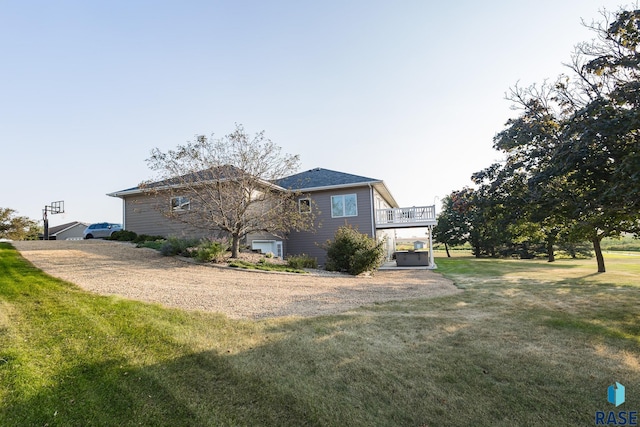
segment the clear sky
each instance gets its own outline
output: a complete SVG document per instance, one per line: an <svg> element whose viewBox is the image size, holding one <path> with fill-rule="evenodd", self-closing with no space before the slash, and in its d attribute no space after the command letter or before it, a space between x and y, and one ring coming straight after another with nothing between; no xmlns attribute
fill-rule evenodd
<svg viewBox="0 0 640 427"><path fill-rule="evenodd" d="M166 151L201 134L224 136L240 122L250 134L262 131L288 153L301 155L301 171L321 167L384 180L400 206L432 205L454 190L470 185L470 175L501 158L492 148L492 138L515 113L503 96L516 83L526 86L560 75L576 44L594 37L580 22L598 20L603 7L613 12L626 3L602 0L429 1L425 0L219 1L210 0L152 1L61 1L0 0L0 206L18 210L18 214L39 220L44 206L55 200L65 200L66 214L50 216L50 226L77 220L85 222L122 222L121 201L105 194L131 187L153 176L145 161L154 146Z"/></svg>

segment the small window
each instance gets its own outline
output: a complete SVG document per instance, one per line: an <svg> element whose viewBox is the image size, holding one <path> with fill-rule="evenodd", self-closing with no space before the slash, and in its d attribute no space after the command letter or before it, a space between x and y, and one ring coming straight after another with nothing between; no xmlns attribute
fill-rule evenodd
<svg viewBox="0 0 640 427"><path fill-rule="evenodd" d="M299 212L302 213L310 213L311 211L311 200L307 198L303 199L298 199L299 205Z"/></svg>
<svg viewBox="0 0 640 427"><path fill-rule="evenodd" d="M186 197L180 196L176 197L171 198L171 210L174 211L183 211L190 210L190 199Z"/></svg>
<svg viewBox="0 0 640 427"><path fill-rule="evenodd" d="M346 194L348 195L331 196L331 207L332 217L350 217L358 215L357 210L357 194Z"/></svg>

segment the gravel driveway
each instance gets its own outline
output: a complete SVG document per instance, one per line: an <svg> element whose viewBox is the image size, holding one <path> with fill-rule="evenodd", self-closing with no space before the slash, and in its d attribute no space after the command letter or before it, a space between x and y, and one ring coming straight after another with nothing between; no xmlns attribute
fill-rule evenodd
<svg viewBox="0 0 640 427"><path fill-rule="evenodd" d="M21 241L12 243L26 259L50 275L69 281L89 291L105 295L113 295L182 309L224 313L231 318L257 319L284 316L298 316L305 317L343 312L365 305L386 301L436 297L461 292L451 282L432 271L425 270L379 271L368 277L355 277L337 274L290 274L248 271L219 266L194 264L176 258L164 257L154 250L135 247L131 244L96 240L82 241Z"/></svg>

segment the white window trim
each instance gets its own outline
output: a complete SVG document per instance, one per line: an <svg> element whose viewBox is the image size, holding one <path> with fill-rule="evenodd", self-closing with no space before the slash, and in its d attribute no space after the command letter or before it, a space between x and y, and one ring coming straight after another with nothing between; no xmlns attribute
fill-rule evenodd
<svg viewBox="0 0 640 427"><path fill-rule="evenodd" d="M331 214L332 218L356 217L358 216L357 193L351 193L353 194L348 194L331 196ZM345 199L350 196L353 196L355 199L355 214L351 215L346 215L346 206ZM334 204L333 202L334 198L342 198L342 215L337 215L339 216L334 215L334 211L333 208Z"/></svg>
<svg viewBox="0 0 640 427"><path fill-rule="evenodd" d="M171 211L174 212L180 212L189 211L191 208L191 203L190 198L183 196L176 196L171 198L170 203ZM185 203L177 204L174 205L174 200L180 200L178 199L183 199L187 201ZM186 206L186 208L184 207L182 206Z"/></svg>
<svg viewBox="0 0 640 427"><path fill-rule="evenodd" d="M311 199L309 198L302 198L298 200L298 203L299 213L311 213ZM303 211L303 205L301 202L303 201L307 201L308 203L304 206L305 208Z"/></svg>

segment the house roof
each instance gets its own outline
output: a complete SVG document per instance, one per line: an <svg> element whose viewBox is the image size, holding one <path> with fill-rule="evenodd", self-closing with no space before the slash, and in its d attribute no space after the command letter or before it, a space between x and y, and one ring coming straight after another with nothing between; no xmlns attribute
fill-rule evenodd
<svg viewBox="0 0 640 427"><path fill-rule="evenodd" d="M391 207L400 207L397 203L382 180L320 168L316 168L274 181L271 185L284 189L299 191L314 191L358 187L369 185L373 187L378 191ZM185 182L191 182L199 180L210 180L219 179L209 169L201 172L190 174L177 178L142 184L138 186L107 194L113 197L122 197L143 192L145 187L150 188L177 186ZM225 170L222 175L227 179L231 179L239 173L234 167L229 166L229 171Z"/></svg>
<svg viewBox="0 0 640 427"><path fill-rule="evenodd" d="M324 187L328 187L355 184L361 184L377 182L381 180L331 170L320 168L316 168L310 170L289 176L281 179L276 182L279 186L293 190L299 190Z"/></svg>
<svg viewBox="0 0 640 427"><path fill-rule="evenodd" d="M356 187L367 185L374 187L385 199L392 207L398 207L397 203L382 180L341 172L320 168L315 168L310 170L289 176L276 181L276 184L286 189L300 191L314 191L334 189Z"/></svg>
<svg viewBox="0 0 640 427"><path fill-rule="evenodd" d="M177 177L151 182L140 183L138 186L106 194L109 196L116 197L121 197L129 195L141 193L150 188L160 189L172 187L174 188L186 186L199 182L232 180L242 178L243 172L239 169L230 165L223 165L225 166L212 167L201 171L193 172ZM273 184L260 179L265 186L273 186Z"/></svg>
<svg viewBox="0 0 640 427"><path fill-rule="evenodd" d="M68 230L72 228L80 225L81 226L86 227L90 224L75 221L73 222L64 224L52 227L49 228L49 236L53 236L57 234Z"/></svg>

